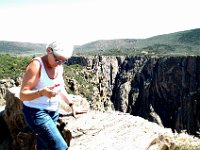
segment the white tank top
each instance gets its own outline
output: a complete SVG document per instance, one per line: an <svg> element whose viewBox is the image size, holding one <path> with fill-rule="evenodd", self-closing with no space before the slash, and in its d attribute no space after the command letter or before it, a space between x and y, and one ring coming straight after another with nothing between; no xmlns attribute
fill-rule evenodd
<svg viewBox="0 0 200 150"><path fill-rule="evenodd" d="M60 94L59 96L59 91L64 90L63 70L63 66L61 66L61 65L56 68L58 69L57 72L58 72L57 76L53 79L49 78L44 67L44 65L41 58L38 57L38 58L33 59L39 61L41 66L40 78L38 83L35 87L34 90L37 90L47 86L54 86L55 84L59 84L59 86L54 88L55 91L58 92L58 93L55 97L49 98L45 96L42 96L33 100L29 101L23 101L23 104L29 107L34 108L43 109L51 111L56 111L58 108L59 101L61 100Z"/></svg>

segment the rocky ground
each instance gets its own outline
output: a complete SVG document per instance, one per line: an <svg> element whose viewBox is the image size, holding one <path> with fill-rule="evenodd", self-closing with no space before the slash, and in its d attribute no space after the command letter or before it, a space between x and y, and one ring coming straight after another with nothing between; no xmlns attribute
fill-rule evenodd
<svg viewBox="0 0 200 150"><path fill-rule="evenodd" d="M166 128L162 127L155 123L150 122L142 118L137 116L133 116L129 114L120 112L113 111L107 112L102 112L91 110L84 114L79 114L76 118L72 117L69 107L61 104L61 112L62 114L60 118L61 122L65 124L65 133L67 133L65 137L66 140L71 138L69 150L135 150L174 150L178 149L187 150L200 150L200 139L186 134L176 134L172 133L171 129ZM24 144L26 144L26 147L31 146L27 145L34 141L29 133L22 133L20 127L24 128L23 120L21 112L21 103L18 98L18 94L19 88L15 87L7 90L6 99L6 107L2 114L4 119L8 126L11 134L11 139L8 141L4 141L0 144L0 148L6 149L10 145L20 150L25 148ZM75 105L81 109L88 108L88 104L84 98L79 97L75 97L71 95L74 99ZM30 140L28 142L28 136Z"/></svg>
<svg viewBox="0 0 200 150"><path fill-rule="evenodd" d="M78 118L74 118L69 116L63 117L63 121L67 123L66 128L72 132L72 138L69 150L104 150L160 150L191 149L196 150L200 149L200 139L190 136L186 134L176 134L172 133L171 129L164 128L160 126L155 123L150 122L140 117L130 115L125 113L117 112L108 112L104 113L95 111L90 111L86 114L81 114Z"/></svg>

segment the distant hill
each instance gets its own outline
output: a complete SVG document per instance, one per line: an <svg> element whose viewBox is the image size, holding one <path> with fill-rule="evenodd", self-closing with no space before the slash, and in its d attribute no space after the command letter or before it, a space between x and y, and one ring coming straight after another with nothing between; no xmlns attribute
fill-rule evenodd
<svg viewBox="0 0 200 150"><path fill-rule="evenodd" d="M120 54L128 55L147 54L168 55L200 55L200 29L195 29L191 30L183 31L173 33L155 36L150 38L142 39L122 39L104 40L100 40L92 42L79 46L75 46L75 49L74 54L79 55L89 54L93 55L97 54L108 55L122 55Z"/></svg>
<svg viewBox="0 0 200 150"><path fill-rule="evenodd" d="M8 54L25 55L29 55L29 54L33 55L36 54L34 55L40 54L45 52L45 50L46 44L36 43L22 42L18 42L4 41L0 41L0 54Z"/></svg>
<svg viewBox="0 0 200 150"><path fill-rule="evenodd" d="M74 46L74 50L73 55L200 55L200 28L196 29L183 31L167 34L160 35L149 38L143 39L121 39L103 40L99 40L87 43L83 45L78 45ZM39 43L16 42L4 41L0 41L0 54L5 53L23 55L36 55L45 52L45 44Z"/></svg>

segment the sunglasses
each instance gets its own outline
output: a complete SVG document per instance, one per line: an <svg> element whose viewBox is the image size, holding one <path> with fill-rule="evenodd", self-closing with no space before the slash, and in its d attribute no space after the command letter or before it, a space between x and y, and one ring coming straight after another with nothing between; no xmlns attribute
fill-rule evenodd
<svg viewBox="0 0 200 150"><path fill-rule="evenodd" d="M54 57L55 61L55 62L60 63L65 63L67 61L65 60L59 59L54 53L52 49L52 53Z"/></svg>

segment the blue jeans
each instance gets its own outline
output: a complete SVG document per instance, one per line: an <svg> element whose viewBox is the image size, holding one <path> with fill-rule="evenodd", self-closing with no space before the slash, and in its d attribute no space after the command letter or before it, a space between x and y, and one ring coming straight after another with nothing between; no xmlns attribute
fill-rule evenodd
<svg viewBox="0 0 200 150"><path fill-rule="evenodd" d="M68 148L67 144L59 131L56 124L57 122L58 116L58 112L53 111L43 110L28 107L24 105L23 106L23 112L25 120L28 125L36 135L37 139L37 150L67 150Z"/></svg>

